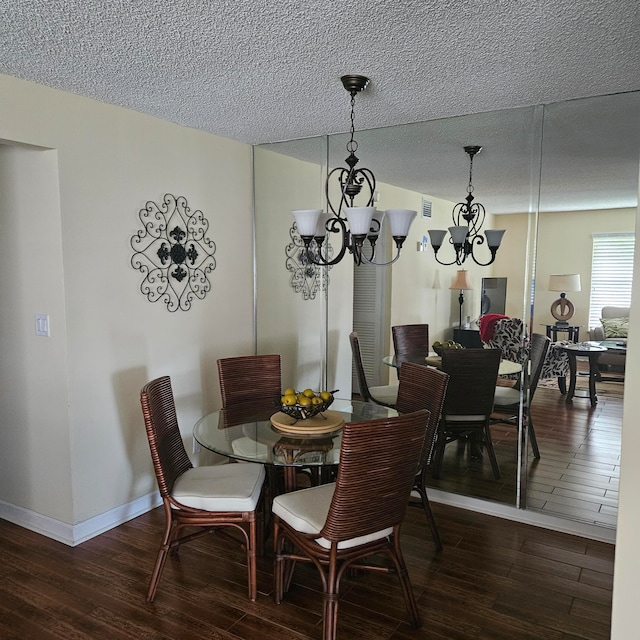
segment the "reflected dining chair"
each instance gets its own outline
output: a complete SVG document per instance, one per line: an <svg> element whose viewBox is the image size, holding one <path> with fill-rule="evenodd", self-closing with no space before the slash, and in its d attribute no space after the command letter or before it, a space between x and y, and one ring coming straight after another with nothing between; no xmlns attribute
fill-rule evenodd
<svg viewBox="0 0 640 640"><path fill-rule="evenodd" d="M406 324L392 326L392 337L396 362L400 363L404 360L419 357L425 357L429 355L430 348L429 339L429 324Z"/></svg>
<svg viewBox="0 0 640 640"><path fill-rule="evenodd" d="M168 555L176 553L182 544L217 529L232 528L242 533L241 542L245 548L248 578L248 597L254 602L257 596L256 552L257 544L257 516L265 475L263 466L255 464L229 464L194 467L186 452L179 428L170 378L166 376L150 381L142 388L140 398L146 431L158 487L162 498L165 516L165 529L148 590L147 601L153 601ZM196 527L197 531L183 534L183 529Z"/></svg>
<svg viewBox="0 0 640 640"><path fill-rule="evenodd" d="M395 407L398 391L398 385L369 386L367 382L363 361L359 337L357 332L352 332L349 336L353 358L353 364L355 369L358 382L359 392L365 402L373 402L380 405L388 407Z"/></svg>
<svg viewBox="0 0 640 640"><path fill-rule="evenodd" d="M400 547L399 531L405 514L424 440L429 414L425 409L408 414L358 423L346 423L343 429L339 466L336 482L278 496L273 501L274 527L274 600L278 605L291 584L295 562L300 561L313 563L321 574L323 593L323 640L336 639L340 580L348 569L390 571L382 562L372 566L364 561L372 555L384 554L391 560L399 579L412 628L418 628L421 623L407 570Z"/></svg>
<svg viewBox="0 0 640 640"><path fill-rule="evenodd" d="M275 407L282 394L281 379L281 358L279 354L268 354L266 355L255 355L241 356L218 359L217 363L222 403L224 409L241 404L250 403L255 404L260 402L271 403Z"/></svg>
<svg viewBox="0 0 640 640"><path fill-rule="evenodd" d="M527 418L529 439L535 458L540 460L540 454L535 433L533 422L531 417L530 408L551 341L548 337L535 333L531 335L530 350L530 372L523 400L523 412ZM494 396L494 413L501 414L511 414L509 418L493 418L491 422L514 424L517 428L521 393L519 388L513 387L496 386Z"/></svg>
<svg viewBox="0 0 640 640"><path fill-rule="evenodd" d="M500 479L501 474L492 442L490 424L501 353L500 349L445 349L442 353L442 370L450 375L437 436L432 475L437 479L440 474L445 447L448 443L461 438L469 438L472 445L484 446L488 454L495 479Z"/></svg>
<svg viewBox="0 0 640 640"><path fill-rule="evenodd" d="M430 469L433 456L438 425L442 411L447 387L450 376L444 372L431 367L406 362L401 365L399 376L399 388L396 408L399 413L408 413L423 409L429 410L430 416L426 430L424 442L415 478L413 490L419 493L437 551L441 551L443 546L436 522L431 509L426 490L426 476Z"/></svg>

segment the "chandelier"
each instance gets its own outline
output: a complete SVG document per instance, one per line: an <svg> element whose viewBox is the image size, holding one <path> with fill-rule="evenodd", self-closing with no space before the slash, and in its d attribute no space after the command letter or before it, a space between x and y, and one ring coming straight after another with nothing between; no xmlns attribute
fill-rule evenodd
<svg viewBox="0 0 640 640"><path fill-rule="evenodd" d="M474 202L472 178L474 156L482 150L482 146L465 146L464 149L470 158L469 183L468 182L466 201L456 204L452 212L452 218L454 226L447 228L450 234L449 243L453 245L455 256L451 262L445 262L439 259L438 252L442 245L447 232L446 230L428 230L436 261L444 265L463 265L469 255L479 266L486 266L494 262L497 252L502 240L505 230L485 230L484 237L480 235L486 214L484 206L478 202ZM482 262L476 257L475 249L486 242L491 255L487 262Z"/></svg>
<svg viewBox="0 0 640 640"><path fill-rule="evenodd" d="M335 168L326 176L325 191L329 213L314 209L292 211L298 231L303 241L305 256L309 263L327 266L336 265L349 251L357 265L364 263L379 266L391 266L399 257L402 246L407 237L410 226L418 212L405 209L375 210L374 201L376 180L372 171L366 168L356 168L359 160L355 154L358 145L355 139L354 112L356 95L367 87L369 80L366 76L350 74L341 77L342 84L351 96L351 115L350 138L346 146L349 155L345 161L348 166ZM396 256L389 262L375 262L376 245L386 213L389 221L390 231L397 249ZM341 248L335 257L331 259L329 243L324 244L328 233L340 234ZM336 184L334 192L339 188L340 200L337 206L331 201L332 184ZM354 206L357 196L363 206Z"/></svg>

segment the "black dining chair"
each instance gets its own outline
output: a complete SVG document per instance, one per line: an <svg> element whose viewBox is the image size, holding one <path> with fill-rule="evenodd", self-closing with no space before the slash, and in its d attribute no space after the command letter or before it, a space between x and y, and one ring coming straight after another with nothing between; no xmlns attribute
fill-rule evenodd
<svg viewBox="0 0 640 640"><path fill-rule="evenodd" d="M501 474L492 441L490 425L501 354L500 349L445 349L442 353L442 370L450 376L437 436L432 474L434 478L439 478L446 444L466 437L475 446L484 446L488 454L495 479L500 479Z"/></svg>
<svg viewBox="0 0 640 640"><path fill-rule="evenodd" d="M529 439L535 459L541 459L530 409L540 376L551 341L548 337L535 333L531 335L530 352L530 372L523 396L523 414L527 419ZM517 426L521 394L521 389L514 387L496 386L494 396L494 414L506 414L510 417L494 417L491 422L498 423L507 423Z"/></svg>

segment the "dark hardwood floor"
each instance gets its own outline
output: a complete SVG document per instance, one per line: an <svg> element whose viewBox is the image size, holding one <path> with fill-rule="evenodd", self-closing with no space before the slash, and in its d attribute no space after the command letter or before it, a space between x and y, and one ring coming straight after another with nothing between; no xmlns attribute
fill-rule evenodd
<svg viewBox="0 0 640 640"><path fill-rule="evenodd" d="M567 404L555 385L537 388L532 407L532 417L541 454L540 460L535 460L529 449L527 508L608 528L615 528L617 517L618 491L623 402L621 383L599 384L598 404L592 408L588 399L576 397L572 404ZM428 479L429 486L455 493L511 504L515 503L517 469L516 462L517 437L515 428L509 425L499 423L492 425L492 438L502 474L500 481L494 478L486 455L480 460L471 458L469 449L455 443L448 444L440 480Z"/></svg>
<svg viewBox="0 0 640 640"><path fill-rule="evenodd" d="M3 559L0 569L0 637L4 639L70 640L193 639L257 639L300 640L321 638L321 600L316 570L309 566L297 566L292 587L281 605L274 605L271 595L272 556L269 547L259 561L259 597L253 604L246 597L246 571L242 549L223 538L209 535L182 548L178 556L169 558L154 604L148 604L144 599L163 527L163 512L159 508L73 548L0 520ZM401 539L424 626L419 631L409 629L396 578L381 574L344 578L337 636L345 640L430 640L475 639L498 640L604 640L609 638L614 546L435 503L433 507L446 548L436 555L422 510L410 506Z"/></svg>

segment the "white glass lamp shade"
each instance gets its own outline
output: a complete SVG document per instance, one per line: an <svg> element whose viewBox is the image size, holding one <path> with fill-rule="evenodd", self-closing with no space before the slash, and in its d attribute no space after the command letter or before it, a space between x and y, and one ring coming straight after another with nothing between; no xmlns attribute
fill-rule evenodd
<svg viewBox="0 0 640 640"><path fill-rule="evenodd" d="M326 226L327 222L331 216L331 214L322 211L318 218L315 231L313 235L316 237L324 237L327 231Z"/></svg>
<svg viewBox="0 0 640 640"><path fill-rule="evenodd" d="M371 221L375 212L375 207L346 207L345 212L349 227L350 233L355 236L368 236L371 225Z"/></svg>
<svg viewBox="0 0 640 640"><path fill-rule="evenodd" d="M387 213L390 225L390 232L393 237L397 237L406 238L409 232L410 227L418 211L402 209L389 209Z"/></svg>
<svg viewBox="0 0 640 640"><path fill-rule="evenodd" d="M454 245L463 245L467 237L469 230L467 226L453 226L448 228L451 235Z"/></svg>
<svg viewBox="0 0 640 640"><path fill-rule="evenodd" d="M555 275L550 275L548 288L550 291L569 292L577 292L581 291L580 274L559 274Z"/></svg>
<svg viewBox="0 0 640 640"><path fill-rule="evenodd" d="M386 211L381 211L376 209L373 216L370 230L368 235L377 237L379 234L385 217Z"/></svg>
<svg viewBox="0 0 640 640"><path fill-rule="evenodd" d="M502 229L500 230L486 230L485 233L486 238L488 247L497 249L500 245L504 234L506 230Z"/></svg>
<svg viewBox="0 0 640 640"><path fill-rule="evenodd" d="M312 237L316 230L318 219L322 212L322 210L293 210L292 214L295 220L299 234L303 237Z"/></svg>
<svg viewBox="0 0 640 640"><path fill-rule="evenodd" d="M436 248L441 247L447 232L446 230L427 230L430 237L432 246Z"/></svg>
<svg viewBox="0 0 640 640"><path fill-rule="evenodd" d="M454 280L449 288L452 290L469 290L474 289L470 281L468 271L463 269L457 271Z"/></svg>

